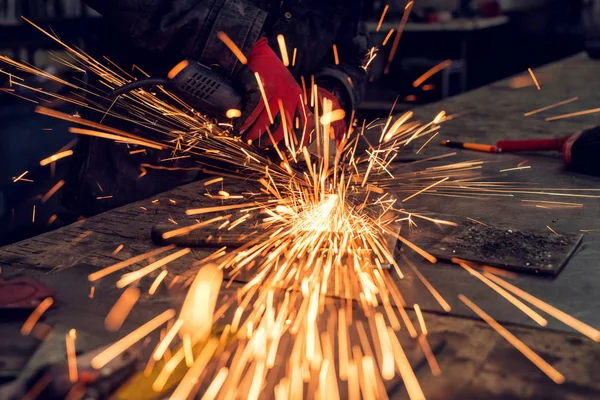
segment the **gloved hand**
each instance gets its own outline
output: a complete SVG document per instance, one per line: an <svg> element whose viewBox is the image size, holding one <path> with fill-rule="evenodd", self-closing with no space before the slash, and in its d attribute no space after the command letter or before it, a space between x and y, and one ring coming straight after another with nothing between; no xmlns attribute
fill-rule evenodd
<svg viewBox="0 0 600 400"><path fill-rule="evenodd" d="M276 143L284 139L284 128L282 118L286 119L287 128L290 133L295 132L298 144L303 138L306 144L313 128L313 118L308 106L303 104L302 90L292 75L269 46L267 39L263 37L256 42L249 54L247 68L242 68L237 77L244 87L245 91L245 105L240 118L236 121L235 128L241 133L244 140L252 140L253 144L261 148L272 145L267 129L268 128ZM270 112L274 123L272 122L264 102L254 73L259 75L265 92ZM299 128L295 130L295 123L296 117L300 120ZM282 101L284 116L280 111L279 101Z"/></svg>
<svg viewBox="0 0 600 400"><path fill-rule="evenodd" d="M344 118L342 118L331 122L329 136L331 139L335 139L338 144L342 141L344 135L347 131L347 124ZM334 94L324 88L318 87L317 92L319 103L321 107L321 115L323 115L323 109L322 107L324 99L329 99L332 103L331 111L339 110L343 110L338 99Z"/></svg>

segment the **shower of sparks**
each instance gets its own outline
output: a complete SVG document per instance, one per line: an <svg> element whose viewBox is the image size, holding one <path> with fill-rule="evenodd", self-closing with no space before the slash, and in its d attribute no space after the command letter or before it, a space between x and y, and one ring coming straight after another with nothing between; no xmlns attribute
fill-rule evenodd
<svg viewBox="0 0 600 400"><path fill-rule="evenodd" d="M113 64L101 63L35 26L65 47L64 65L97 75L105 91L80 86L3 56L0 60L22 73L35 74L71 88L72 98L27 87L24 79L15 75L13 83L34 91L37 96L56 98L86 107L98 117L133 123L163 140L153 141L103 124L38 106L37 113L71 122L70 132L168 152L167 162L184 157L194 159L202 166L207 158L229 163L237 169L235 174L215 166L217 178L204 181L204 198L216 199L220 205L186 209L186 215L197 219L181 223L162 235L163 239L206 232L207 242L222 234L236 235L240 247L225 245L190 266L190 270L169 280L168 289L186 288L187 292L179 313L172 308L153 318L101 352L90 363L99 369L165 324L148 368L157 370L151 388L161 392L180 365L188 369L179 378L172 398L185 398L203 389L205 398L258 398L261 393L274 393L277 398L388 398L386 387L401 379L411 400L425 398L399 337L400 332L422 349L433 376L442 373L428 342L424 315L418 304L414 304L415 318L408 314L404 297L394 280L403 279L406 265L447 313L452 307L404 253L401 266L393 253L396 240L433 264L436 258L404 236L401 225L416 226L418 222L455 227L457 223L405 209L403 203L422 195L472 199L540 195L600 198L596 193L577 193L482 180L482 161L473 160L416 169L403 168L427 161L441 161L455 152L404 164L394 164L396 157L412 142L421 151L438 133L440 123L452 119L441 112L428 123L412 121L412 112L381 122L381 137L372 143L365 138L366 124L353 120L341 141L333 145L326 139L330 124L343 116L331 110L331 102L316 100L314 82L305 91L303 100L315 109L316 131L307 133L302 125L283 125L285 140L271 148L279 159L273 161L229 131L192 108L160 85L151 93L139 88L119 98L108 107L103 101L111 91L136 79ZM88 275L90 283L123 270L116 286L125 290L105 320L109 330L119 329L141 295L137 282L154 278L148 293L152 296L168 275L168 264L176 260L185 263L191 250L170 245L124 260ZM595 340L600 340L598 331L508 284L486 269L457 259L459 265L543 326L547 322L520 298ZM476 305L461 295L464 303L557 383L565 378ZM225 178L256 181L257 189L237 195L224 189ZM22 333L28 335L40 317L53 304L51 298L42 301L23 326ZM386 67L388 71L413 4L412 0L405 8ZM146 169L207 171L204 167L186 168L140 164L140 179L145 179ZM220 32L218 36L243 64L248 61L228 35ZM297 140L299 133L316 138L316 158ZM450 64L447 60L428 71L415 82L415 88ZM219 296L236 281L237 285L234 296ZM264 101L263 82L270 77L255 75ZM361 140L369 147L363 155L356 151ZM373 49L368 56L371 61L376 53ZM119 254L122 244L112 254Z"/></svg>
<svg viewBox="0 0 600 400"><path fill-rule="evenodd" d="M538 91L542 90L541 89L541 88L538 81L531 68L528 68L528 71Z"/></svg>

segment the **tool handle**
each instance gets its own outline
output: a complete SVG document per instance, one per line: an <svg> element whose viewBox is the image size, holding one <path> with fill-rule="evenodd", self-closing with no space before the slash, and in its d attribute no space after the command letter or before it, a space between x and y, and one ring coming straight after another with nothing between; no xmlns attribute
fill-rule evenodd
<svg viewBox="0 0 600 400"><path fill-rule="evenodd" d="M496 146L502 150L502 152L536 151L562 151L563 146L569 136L546 139L524 140L502 140L497 142Z"/></svg>

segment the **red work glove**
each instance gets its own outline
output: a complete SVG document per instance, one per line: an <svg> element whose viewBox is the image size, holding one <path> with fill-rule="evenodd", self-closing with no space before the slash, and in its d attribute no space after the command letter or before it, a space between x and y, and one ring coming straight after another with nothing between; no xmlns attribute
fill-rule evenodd
<svg viewBox="0 0 600 400"><path fill-rule="evenodd" d="M276 143L284 139L284 128L281 118L285 118L289 132L295 132L298 144L302 137L307 141L313 128L313 119L309 109L302 101L302 90L292 75L269 46L267 39L263 37L256 42L249 54L247 68L243 68L237 76L240 82L244 85L246 101L241 117L236 123L236 128L243 136L244 140L251 140L257 146L263 148L272 144L267 129L268 128ZM272 123L266 108L254 73L258 73L263 86L274 123ZM295 129L294 121L298 117L300 122L299 128ZM280 99L283 105L284 116L281 115L279 103ZM304 128L306 131L303 136Z"/></svg>
<svg viewBox="0 0 600 400"><path fill-rule="evenodd" d="M331 139L335 139L338 144L342 141L343 137L347 130L347 125L345 120L346 119L342 118L337 120L330 123L330 130L329 135ZM321 109L320 113L323 115L323 108L324 99L329 99L332 103L332 111L338 110L342 110L339 101L335 95L327 90L320 87L318 87L318 98Z"/></svg>

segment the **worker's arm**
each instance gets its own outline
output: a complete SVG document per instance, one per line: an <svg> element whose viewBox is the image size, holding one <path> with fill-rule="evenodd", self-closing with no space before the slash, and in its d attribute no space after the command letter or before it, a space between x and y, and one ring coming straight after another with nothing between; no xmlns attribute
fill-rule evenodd
<svg viewBox="0 0 600 400"><path fill-rule="evenodd" d="M242 0L83 0L89 5L105 17L117 29L122 30L126 40L143 49L163 55L168 54L192 58L209 65L218 64L232 75L240 68L240 63L216 35L220 31L225 32L240 48L244 54L248 55L261 34L267 13L257 7L253 3Z"/></svg>

